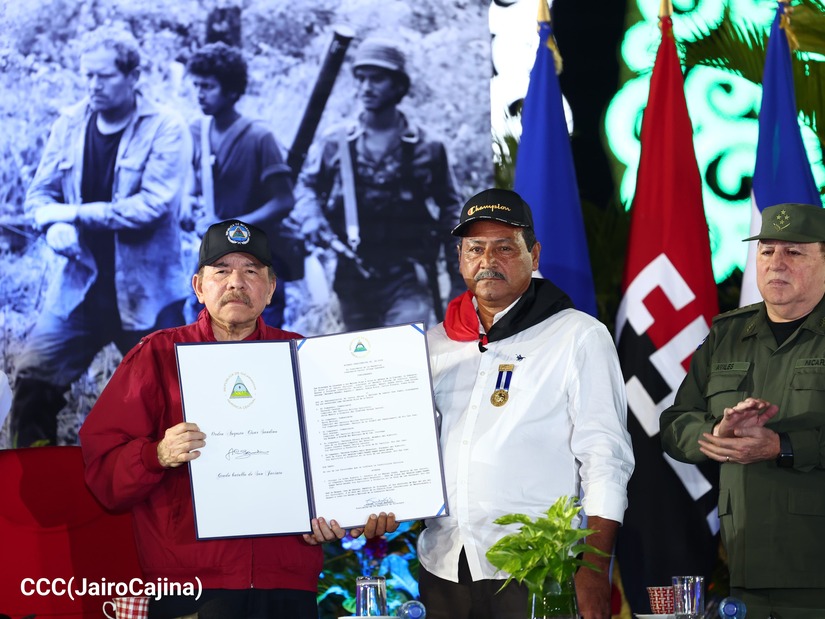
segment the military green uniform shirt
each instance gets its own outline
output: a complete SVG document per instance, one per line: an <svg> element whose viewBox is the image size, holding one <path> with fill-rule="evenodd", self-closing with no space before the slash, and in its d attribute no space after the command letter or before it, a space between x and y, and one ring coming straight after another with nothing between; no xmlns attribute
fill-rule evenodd
<svg viewBox="0 0 825 619"><path fill-rule="evenodd" d="M693 355L690 370L676 394L675 403L660 415L663 448L675 459L692 464L708 460L696 442L722 418L724 408L731 407L748 397L759 397L779 406L779 412L765 427L789 434L794 454L794 468L779 468L773 460L744 465L726 462L720 466L719 513L723 540L728 553L732 587L755 588L825 588L825 437L825 303L823 299L792 336L778 347L769 325L764 303L744 307L717 317L704 344Z"/></svg>

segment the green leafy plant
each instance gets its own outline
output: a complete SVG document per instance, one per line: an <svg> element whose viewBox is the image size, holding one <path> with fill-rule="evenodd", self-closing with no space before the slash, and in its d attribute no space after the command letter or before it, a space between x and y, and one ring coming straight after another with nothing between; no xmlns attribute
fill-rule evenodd
<svg viewBox="0 0 825 619"><path fill-rule="evenodd" d="M576 556L585 552L605 556L604 552L583 542L584 538L596 531L577 527L572 524L581 509L576 498L562 495L546 512L546 517L540 516L533 520L525 514L510 514L497 518L494 522L500 525L522 524L518 532L508 534L493 544L486 554L488 560L497 568L507 572L509 576L503 587L513 580L526 585L531 592L541 591L548 577L562 584L569 580L581 565L598 571L599 567Z"/></svg>

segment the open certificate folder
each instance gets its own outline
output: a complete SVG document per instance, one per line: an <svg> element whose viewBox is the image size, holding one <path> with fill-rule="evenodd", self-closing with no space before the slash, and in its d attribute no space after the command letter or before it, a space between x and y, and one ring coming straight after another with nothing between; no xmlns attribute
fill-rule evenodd
<svg viewBox="0 0 825 619"><path fill-rule="evenodd" d="M421 323L294 340L176 344L184 417L208 436L200 457L189 463L198 539L310 532L310 518L317 516L336 520L343 528L361 527L371 513L393 512L398 520L412 520L445 514L446 497L425 335Z"/></svg>

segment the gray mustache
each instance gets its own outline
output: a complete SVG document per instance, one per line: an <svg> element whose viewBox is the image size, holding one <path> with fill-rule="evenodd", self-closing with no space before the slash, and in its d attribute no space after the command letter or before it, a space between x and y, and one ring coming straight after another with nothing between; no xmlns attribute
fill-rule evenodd
<svg viewBox="0 0 825 619"><path fill-rule="evenodd" d="M474 280L477 282L483 279L497 279L506 280L505 276L501 273L490 269L480 271L474 276Z"/></svg>
<svg viewBox="0 0 825 619"><path fill-rule="evenodd" d="M233 301L240 301L249 307L251 304L251 300L249 296L243 293L226 293L220 300L220 305L223 306Z"/></svg>

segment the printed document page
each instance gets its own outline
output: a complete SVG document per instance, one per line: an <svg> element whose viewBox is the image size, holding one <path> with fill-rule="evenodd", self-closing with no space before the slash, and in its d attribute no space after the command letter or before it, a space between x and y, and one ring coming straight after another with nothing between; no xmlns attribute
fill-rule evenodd
<svg viewBox="0 0 825 619"><path fill-rule="evenodd" d="M345 528L362 525L371 513L393 512L400 521L444 514L446 502L425 336L421 323L310 338L299 342L298 354L306 433L316 513L328 519L335 519Z"/></svg>
<svg viewBox="0 0 825 619"><path fill-rule="evenodd" d="M198 425L206 437L201 456L190 463L198 538L228 537L310 532L310 513L290 341L256 341L176 346L185 419Z"/></svg>

